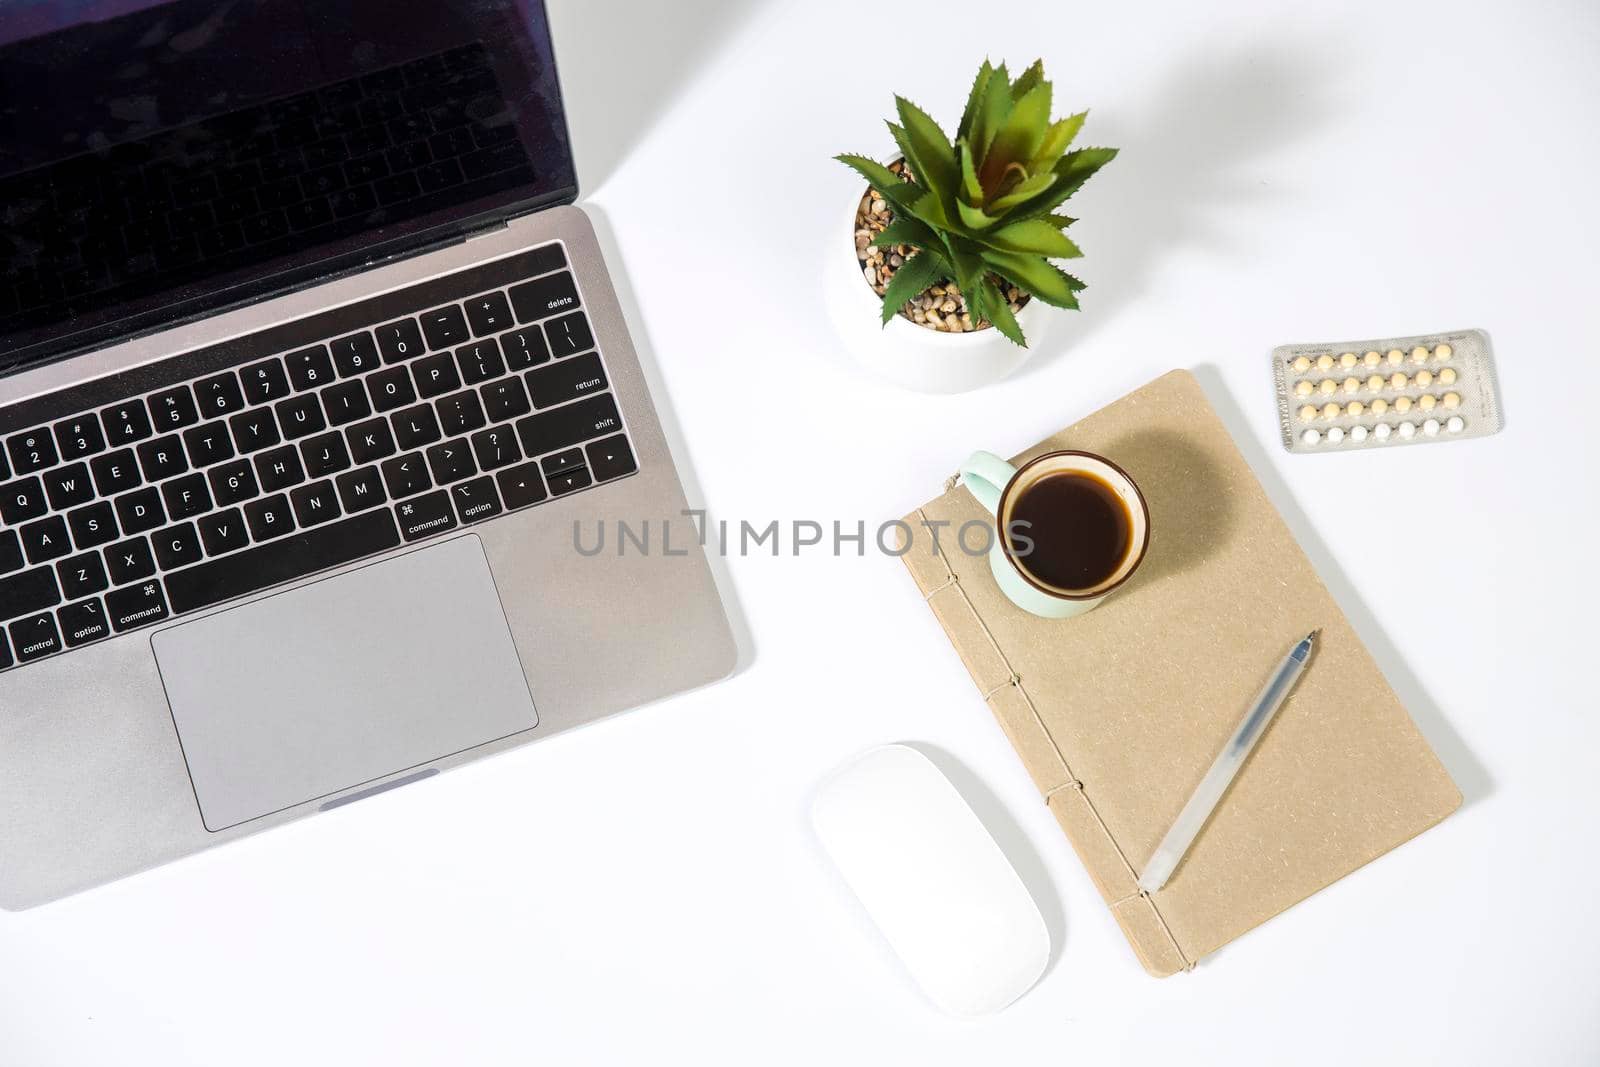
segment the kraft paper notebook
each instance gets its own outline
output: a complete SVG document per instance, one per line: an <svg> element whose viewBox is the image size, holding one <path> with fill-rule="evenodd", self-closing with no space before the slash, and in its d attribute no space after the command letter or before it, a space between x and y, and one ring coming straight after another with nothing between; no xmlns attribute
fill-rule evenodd
<svg viewBox="0 0 1600 1067"><path fill-rule="evenodd" d="M1066 447L1102 453L1126 469L1140 486L1151 510L1152 532L1147 558L1127 585L1093 612L1068 620L1042 620L1015 608L997 589L984 555L963 552L952 540L964 522L988 518L963 487L956 485L905 518L914 533L904 562L1143 964L1154 976L1170 975L1424 830L1460 806L1461 794L1399 701L1258 482L1192 375L1176 370L1032 447L1019 458ZM1136 875L1272 669L1301 636L1319 626L1323 633L1315 659L1169 883L1155 894L1140 895ZM947 522L937 545L924 523Z"/></svg>

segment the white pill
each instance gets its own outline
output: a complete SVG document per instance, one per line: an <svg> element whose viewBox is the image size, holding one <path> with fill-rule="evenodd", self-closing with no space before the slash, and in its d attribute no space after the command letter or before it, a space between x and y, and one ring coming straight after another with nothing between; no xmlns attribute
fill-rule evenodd
<svg viewBox="0 0 1600 1067"><path fill-rule="evenodd" d="M1446 343L1441 343L1434 349L1434 358L1438 361L1442 362L1450 360L1453 355L1453 347Z"/></svg>
<svg viewBox="0 0 1600 1067"><path fill-rule="evenodd" d="M1426 362L1429 356L1429 351L1424 347L1418 346L1413 348L1411 355L1412 362L1418 364L1422 364Z"/></svg>
<svg viewBox="0 0 1600 1067"><path fill-rule="evenodd" d="M1344 437L1344 432L1342 428L1336 426L1329 429L1327 435L1329 442L1336 444L1341 442Z"/></svg>
<svg viewBox="0 0 1600 1067"><path fill-rule="evenodd" d="M1308 380L1301 380L1295 384L1294 390L1297 396L1308 396L1312 393L1314 388L1313 383Z"/></svg>
<svg viewBox="0 0 1600 1067"><path fill-rule="evenodd" d="M1340 366L1346 368L1351 368L1357 365L1358 359L1355 353L1351 352L1342 353L1339 358Z"/></svg>
<svg viewBox="0 0 1600 1067"><path fill-rule="evenodd" d="M1359 443L1365 441L1368 435L1368 430L1366 426L1362 425L1358 425L1351 428L1350 433L1350 437L1353 442Z"/></svg>
<svg viewBox="0 0 1600 1067"><path fill-rule="evenodd" d="M1389 404L1386 399L1379 397L1372 401L1370 407L1371 413L1375 415L1381 415L1388 411Z"/></svg>
<svg viewBox="0 0 1600 1067"><path fill-rule="evenodd" d="M1461 399L1458 393L1454 392L1448 392L1443 396L1442 401L1445 408L1454 410L1460 406Z"/></svg>
<svg viewBox="0 0 1600 1067"><path fill-rule="evenodd" d="M1315 429L1306 429L1301 436L1302 442L1307 445L1315 445L1319 443L1320 439L1320 433Z"/></svg>
<svg viewBox="0 0 1600 1067"><path fill-rule="evenodd" d="M1410 397L1402 395L1396 398L1393 405L1395 411L1402 414L1410 410L1412 405L1412 401Z"/></svg>
<svg viewBox="0 0 1600 1067"><path fill-rule="evenodd" d="M1438 420L1430 418L1425 421L1422 426L1423 433L1428 436L1438 436L1441 427Z"/></svg>
<svg viewBox="0 0 1600 1067"><path fill-rule="evenodd" d="M1334 365L1334 359L1332 355L1328 354L1323 354L1318 357L1316 361L1316 366L1320 369L1325 371L1331 369Z"/></svg>
<svg viewBox="0 0 1600 1067"><path fill-rule="evenodd" d="M1431 385L1433 381L1433 374L1429 371L1425 369L1417 372L1414 380L1416 385L1420 387L1427 387Z"/></svg>
<svg viewBox="0 0 1600 1067"><path fill-rule="evenodd" d="M1409 439L1415 436L1417 429L1415 424L1409 421L1400 423L1397 429L1400 437L1404 439Z"/></svg>
<svg viewBox="0 0 1600 1067"><path fill-rule="evenodd" d="M1452 367L1445 367L1440 370L1438 376L1438 380L1440 384L1448 386L1454 384L1457 379L1457 372Z"/></svg>
<svg viewBox="0 0 1600 1067"><path fill-rule="evenodd" d="M1465 424L1463 418L1459 416L1452 416L1446 423L1447 430L1451 433L1460 433L1464 428Z"/></svg>
<svg viewBox="0 0 1600 1067"><path fill-rule="evenodd" d="M1299 409L1299 418L1303 421L1312 421L1317 417L1318 409L1313 405L1308 404L1303 406Z"/></svg>
<svg viewBox="0 0 1600 1067"><path fill-rule="evenodd" d="M1380 423L1374 429L1374 435L1378 441L1382 441L1387 440L1390 436L1392 431L1390 425L1386 423Z"/></svg>
<svg viewBox="0 0 1600 1067"><path fill-rule="evenodd" d="M1404 361L1404 353L1398 349L1392 349L1387 352L1386 357L1388 364L1392 366L1398 366Z"/></svg>
<svg viewBox="0 0 1600 1067"><path fill-rule="evenodd" d="M1303 374L1309 370L1311 366L1311 360L1307 357L1303 355L1293 360L1292 367L1295 372Z"/></svg>
<svg viewBox="0 0 1600 1067"><path fill-rule="evenodd" d="M1382 357L1380 353L1376 351L1367 351L1363 357L1363 363L1370 368L1376 367L1381 363Z"/></svg>

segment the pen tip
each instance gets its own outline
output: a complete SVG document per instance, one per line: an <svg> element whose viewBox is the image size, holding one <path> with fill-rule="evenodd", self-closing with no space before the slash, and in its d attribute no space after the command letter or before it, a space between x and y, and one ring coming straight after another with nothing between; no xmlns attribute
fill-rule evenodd
<svg viewBox="0 0 1600 1067"><path fill-rule="evenodd" d="M1322 631L1321 628L1317 628L1309 633L1304 640L1308 642L1315 643L1320 637Z"/></svg>

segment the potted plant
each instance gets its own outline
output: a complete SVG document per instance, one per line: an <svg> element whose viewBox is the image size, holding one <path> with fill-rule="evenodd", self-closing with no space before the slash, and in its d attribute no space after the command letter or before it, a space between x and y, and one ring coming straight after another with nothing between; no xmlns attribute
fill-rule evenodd
<svg viewBox="0 0 1600 1067"><path fill-rule="evenodd" d="M986 60L977 74L953 143L928 115L904 98L896 97L898 120L887 125L900 152L885 162L852 153L835 157L865 178L869 187L852 206L853 246L829 243L829 303L837 326L859 358L882 377L925 392L958 392L1001 379L1022 363L1043 332L1049 307L1075 309L1084 284L1050 262L1083 254L1065 232L1074 219L1054 212L1117 152L1116 148L1070 148L1088 112L1051 122L1052 92L1040 60L1013 81L1003 64L995 68Z"/></svg>

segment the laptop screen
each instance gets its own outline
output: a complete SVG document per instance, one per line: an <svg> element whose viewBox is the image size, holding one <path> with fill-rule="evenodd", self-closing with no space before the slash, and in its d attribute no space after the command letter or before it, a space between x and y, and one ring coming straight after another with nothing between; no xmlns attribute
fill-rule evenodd
<svg viewBox="0 0 1600 1067"><path fill-rule="evenodd" d="M576 185L542 0L72 0L5 0L0 20L0 374L410 252L516 212L574 199Z"/></svg>

